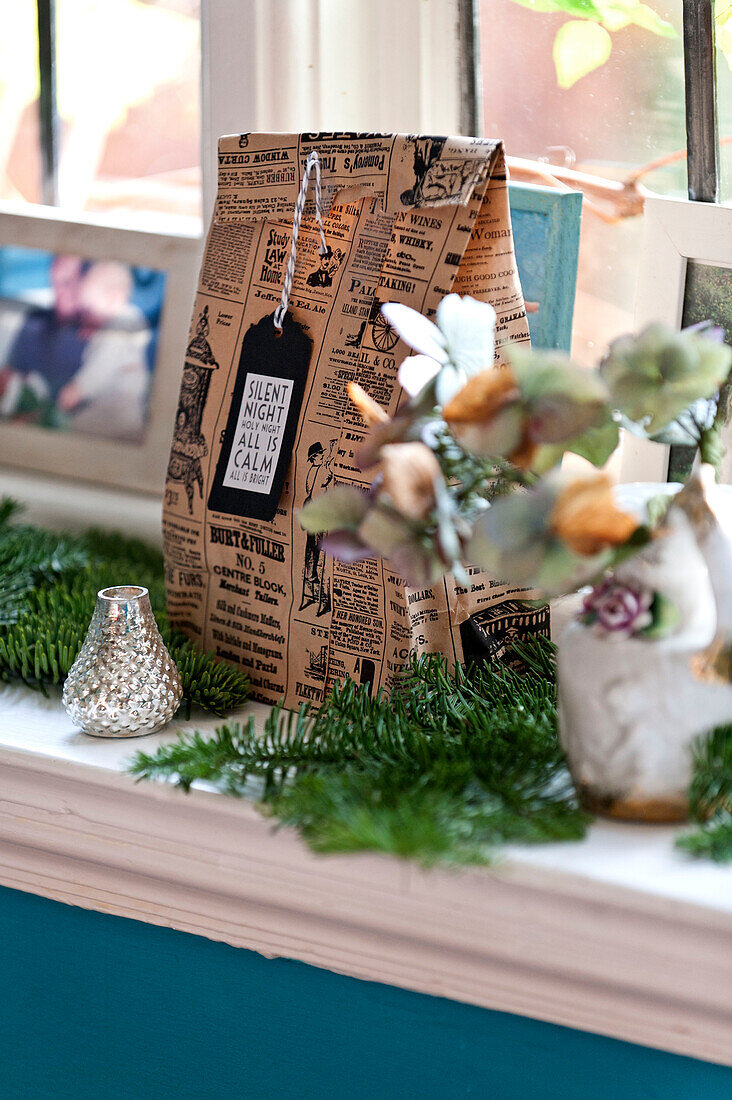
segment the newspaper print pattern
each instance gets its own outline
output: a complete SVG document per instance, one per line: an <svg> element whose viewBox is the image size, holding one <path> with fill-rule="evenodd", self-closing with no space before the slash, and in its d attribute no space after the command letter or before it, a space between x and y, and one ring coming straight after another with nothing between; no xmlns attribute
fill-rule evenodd
<svg viewBox="0 0 732 1100"><path fill-rule="evenodd" d="M513 254L502 145L488 140L363 134L249 135L221 138L218 198L203 262L193 324L208 307L211 353L217 365L203 414L203 432L210 441L202 497L194 496L192 512L176 478L168 477L164 526L170 620L202 645L249 671L255 699L296 707L306 700L317 704L335 681L348 676L371 687L391 689L410 652L443 651L452 662L481 649L500 657L513 637L546 630L546 618L521 604L521 592L472 569L470 587L458 586L450 576L434 589L408 590L387 563L374 559L348 566L325 557L319 539L302 531L295 513L306 501L339 481L365 485L371 480L354 462L367 429L347 400L346 383L354 377L392 415L402 397L397 381L397 366L409 352L379 314L381 302L401 301L432 317L441 298L452 290L492 302L498 313L497 359L507 340L528 341L528 328ZM292 215L305 160L316 147L322 168L324 229L330 255L324 258L312 207L305 206L289 308L311 337L313 350L292 461L275 519L269 524L206 510L207 489L216 466L243 335L278 303L291 240Z"/></svg>

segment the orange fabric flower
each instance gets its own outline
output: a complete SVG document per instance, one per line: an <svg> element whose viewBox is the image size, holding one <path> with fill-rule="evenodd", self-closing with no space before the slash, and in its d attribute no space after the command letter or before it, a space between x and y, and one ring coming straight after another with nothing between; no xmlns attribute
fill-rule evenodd
<svg viewBox="0 0 732 1100"><path fill-rule="evenodd" d="M574 481L559 492L550 516L551 529L571 550L580 555L592 556L607 548L625 543L639 526L639 522L633 517L619 510L615 503L611 480L602 474L595 477Z"/></svg>
<svg viewBox="0 0 732 1100"><path fill-rule="evenodd" d="M521 394L517 379L510 367L492 367L473 376L443 409L443 416L457 442L475 454L500 455L508 459L519 468L530 468L538 447L527 436L528 423L521 405Z"/></svg>
<svg viewBox="0 0 732 1100"><path fill-rule="evenodd" d="M388 415L376 401L357 383L350 380L347 385L347 391L350 399L367 425L372 426L390 421Z"/></svg>
<svg viewBox="0 0 732 1100"><path fill-rule="evenodd" d="M443 417L450 426L462 424L487 424L507 405L519 399L520 393L517 380L509 367L499 368L494 367L480 372L469 379L462 388L443 409Z"/></svg>
<svg viewBox="0 0 732 1100"><path fill-rule="evenodd" d="M416 521L424 520L436 503L436 483L441 476L440 466L433 452L422 442L388 444L382 448L380 465L382 477L381 491L388 496L397 511L407 518Z"/></svg>

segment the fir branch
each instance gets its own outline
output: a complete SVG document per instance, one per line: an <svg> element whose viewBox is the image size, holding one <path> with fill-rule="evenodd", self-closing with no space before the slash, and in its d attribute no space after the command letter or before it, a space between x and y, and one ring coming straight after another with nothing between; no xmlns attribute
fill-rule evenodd
<svg viewBox="0 0 732 1100"><path fill-rule="evenodd" d="M0 525L0 626L15 620L23 606L26 596L42 583L52 581L81 569L88 562L88 556L83 546L70 536L61 536L29 526L16 526L3 521ZM7 509L1 504L2 514L8 519L15 513L14 507Z"/></svg>
<svg viewBox="0 0 732 1100"><path fill-rule="evenodd" d="M701 826L689 833L683 835L677 839L676 844L678 848L694 858L705 858L717 863L727 863L732 862L732 813L721 811Z"/></svg>
<svg viewBox="0 0 732 1100"><path fill-rule="evenodd" d="M698 740L693 749L694 773L689 793L690 811L696 820L704 821L721 811L732 813L732 724L717 727L704 737Z"/></svg>
<svg viewBox="0 0 732 1100"><path fill-rule="evenodd" d="M183 688L183 703L187 717L191 717L191 706L198 706L220 717L240 708L247 700L249 693L249 681L245 674L197 648L190 640L177 633L172 634L166 629L161 629L166 644L179 672ZM155 614L159 621L162 617L159 612Z"/></svg>
<svg viewBox="0 0 732 1100"><path fill-rule="evenodd" d="M727 725L716 728L704 737L698 740L693 750L694 772L689 791L690 814L701 826L677 839L677 847L695 857L704 857L720 863L732 862L732 726Z"/></svg>
<svg viewBox="0 0 732 1100"><path fill-rule="evenodd" d="M162 553L138 538L123 536L118 532L108 531L97 528L90 528L80 536L80 542L87 550L91 558L98 562L110 562L121 561L129 568L136 567L144 571L149 575L154 575L158 580L162 579L164 566Z"/></svg>
<svg viewBox="0 0 732 1100"><path fill-rule="evenodd" d="M28 685L45 693L50 685L62 685L82 645L100 589L129 582L146 587L159 628L182 677L184 705L188 713L194 704L220 715L239 708L248 696L248 679L245 674L198 650L187 638L170 630L167 620L162 553L138 540L93 529L81 535L60 535L31 526L11 523L18 511L16 503L5 498L0 504L0 680L20 679Z"/></svg>
<svg viewBox="0 0 732 1100"><path fill-rule="evenodd" d="M211 738L188 734L152 754L138 753L129 768L138 777L172 779L187 789L195 779L205 779L241 796L253 778L263 781L262 805L282 822L297 827L311 846L318 851L378 850L430 864L457 864L489 861L493 847L511 840L527 842L580 838L589 820L580 810L556 735L555 683L543 673L554 668L550 648L526 646L534 671L526 675L485 665L449 673L442 658L426 657L415 660L391 700L348 681L335 687L316 715L304 708L295 716L276 709L268 716L262 736L256 737L253 724L221 726Z"/></svg>
<svg viewBox="0 0 732 1100"><path fill-rule="evenodd" d="M23 507L21 503L13 498L7 495L0 498L0 527L8 524L11 519L22 513Z"/></svg>

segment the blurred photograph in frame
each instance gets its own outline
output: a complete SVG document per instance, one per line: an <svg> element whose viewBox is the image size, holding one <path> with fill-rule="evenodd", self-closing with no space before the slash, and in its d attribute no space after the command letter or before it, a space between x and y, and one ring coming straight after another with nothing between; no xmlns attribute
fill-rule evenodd
<svg viewBox="0 0 732 1100"><path fill-rule="evenodd" d="M166 461L184 355L200 240L195 226L187 222L180 233L158 233L111 226L86 217L70 220L47 208L37 216L0 206L0 464L154 493L162 493Z"/></svg>

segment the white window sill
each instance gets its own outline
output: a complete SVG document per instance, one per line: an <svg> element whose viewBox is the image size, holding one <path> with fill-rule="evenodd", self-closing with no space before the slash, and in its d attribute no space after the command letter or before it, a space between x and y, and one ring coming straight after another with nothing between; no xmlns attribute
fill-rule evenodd
<svg viewBox="0 0 732 1100"><path fill-rule="evenodd" d="M133 751L171 738L180 723L161 734L135 741L98 741L73 730L56 697L48 700L22 687L0 686L0 883L65 902L187 931L273 956L286 956L342 973L557 1023L724 1064L732 1064L732 870L686 860L673 850L674 829L600 822L581 843L512 848L499 867L458 872L430 871L380 856L317 857L288 829L275 830L253 805L202 789L186 794L165 784L134 783L122 766ZM212 729L217 721L198 718L189 728ZM247 708L261 718L265 707Z"/></svg>

